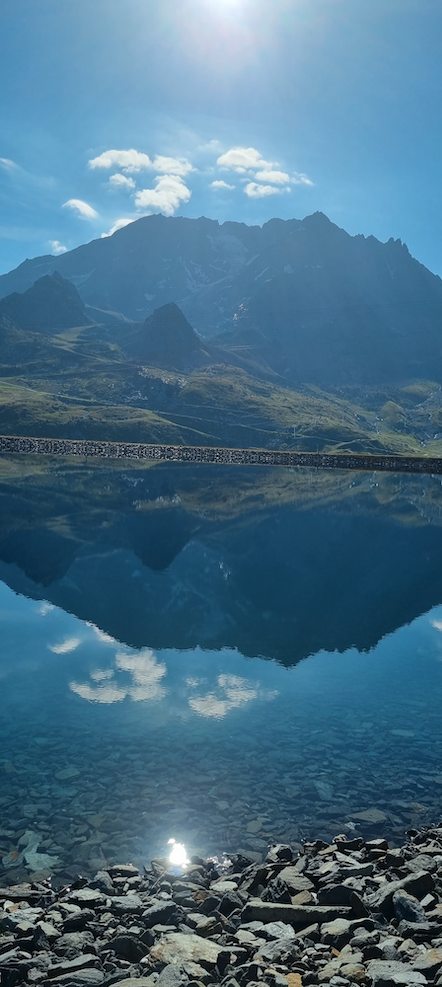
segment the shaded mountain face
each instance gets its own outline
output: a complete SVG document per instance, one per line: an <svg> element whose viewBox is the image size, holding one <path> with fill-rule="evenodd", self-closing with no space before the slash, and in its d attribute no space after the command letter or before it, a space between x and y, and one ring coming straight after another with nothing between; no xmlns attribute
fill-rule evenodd
<svg viewBox="0 0 442 987"><path fill-rule="evenodd" d="M442 281L411 257L405 245L392 239L383 245L373 237L349 236L319 212L302 220L271 220L261 228L202 219L167 218L159 215L142 218L105 239L94 241L56 258L48 256L25 262L14 271L0 278L0 296L13 291L24 292L38 278L58 270L77 287L90 315L102 322L104 311L118 312L139 323L164 304L176 303L197 332L207 338L222 334L222 341L234 351L251 354L290 381L305 381L318 383L385 382L425 377L442 381Z"/></svg>
<svg viewBox="0 0 442 987"><path fill-rule="evenodd" d="M76 289L69 280L62 277L57 271L39 278L32 286L22 293L14 292L0 300L0 323L11 322L22 329L41 330L49 330L70 328L84 325L91 322L85 313L85 306Z"/></svg>
<svg viewBox="0 0 442 987"><path fill-rule="evenodd" d="M142 327L131 335L126 331L121 341L125 352L137 362L151 364L162 367L178 369L185 369L200 364L206 355L198 335L189 323L178 306L172 302L155 310L153 314L146 319Z"/></svg>

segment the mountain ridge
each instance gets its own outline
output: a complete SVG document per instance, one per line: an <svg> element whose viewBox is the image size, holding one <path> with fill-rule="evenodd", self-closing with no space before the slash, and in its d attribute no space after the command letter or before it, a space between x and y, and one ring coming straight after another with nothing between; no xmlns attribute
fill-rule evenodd
<svg viewBox="0 0 442 987"><path fill-rule="evenodd" d="M427 378L442 382L442 281L411 256L405 244L392 238L383 245L373 237L351 236L319 212L300 220L271 220L262 227L200 218L196 220L158 215L141 218L107 238L96 240L57 257L40 257L0 277L0 293L27 289L32 279L58 271L77 288L89 317L100 324L141 323L164 305L175 303L204 342L209 340L268 367L291 385L301 382L321 384L369 384Z"/></svg>

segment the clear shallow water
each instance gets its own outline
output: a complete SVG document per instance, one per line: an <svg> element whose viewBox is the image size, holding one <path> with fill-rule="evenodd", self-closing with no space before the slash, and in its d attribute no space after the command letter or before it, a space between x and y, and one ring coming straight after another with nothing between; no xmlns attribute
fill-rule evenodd
<svg viewBox="0 0 442 987"><path fill-rule="evenodd" d="M146 861L165 850L169 837L184 842L189 851L215 855L239 849L264 854L268 842L320 837L328 839L340 832L384 835L398 843L407 829L442 817L442 606L388 635L370 652L319 653L290 668L266 659L246 657L233 648L197 649L133 648L49 603L16 595L3 582L0 586L0 735L0 847L4 865L1 882L23 880L36 873L52 873L61 880L82 871L88 874L115 860ZM316 620L321 623L321 609L317 606Z"/></svg>
<svg viewBox="0 0 442 987"><path fill-rule="evenodd" d="M0 884L25 880L36 874L52 874L59 882L119 860L146 861L165 850L171 837L202 855L236 851L262 855L270 842L359 832L401 842L406 829L441 818L442 778L441 658L442 651L442 549L440 479L282 471L174 467L137 468L60 464L20 459L0 463Z"/></svg>

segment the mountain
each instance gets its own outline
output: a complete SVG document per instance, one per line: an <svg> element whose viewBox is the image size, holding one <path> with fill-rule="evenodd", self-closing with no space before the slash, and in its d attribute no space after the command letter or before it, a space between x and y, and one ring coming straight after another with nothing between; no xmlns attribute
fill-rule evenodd
<svg viewBox="0 0 442 987"><path fill-rule="evenodd" d="M38 279L32 286L22 293L15 292L0 300L0 323L13 323L22 329L39 330L49 330L70 328L87 324L90 320L85 313L85 307L76 289L70 282L56 271Z"/></svg>
<svg viewBox="0 0 442 987"><path fill-rule="evenodd" d="M233 352L265 365L291 383L300 381L321 384L388 383L427 377L442 382L442 280L412 258L400 240L381 243L373 237L350 236L319 212L302 220L271 220L262 227L200 219L167 218L160 215L145 217L116 232L112 237L96 240L56 258L48 256L25 261L18 268L0 278L0 297L13 292L25 292L36 280L57 270L76 286L91 318L102 323L121 319L141 322L165 304L176 303L192 326L205 339L216 337Z"/></svg>
<svg viewBox="0 0 442 987"><path fill-rule="evenodd" d="M174 303L169 303L155 310L145 321L142 327L134 334L130 334L125 326L124 337L121 341L125 353L140 363L168 368L185 369L207 361L208 354L204 349L196 332L187 320L179 307Z"/></svg>

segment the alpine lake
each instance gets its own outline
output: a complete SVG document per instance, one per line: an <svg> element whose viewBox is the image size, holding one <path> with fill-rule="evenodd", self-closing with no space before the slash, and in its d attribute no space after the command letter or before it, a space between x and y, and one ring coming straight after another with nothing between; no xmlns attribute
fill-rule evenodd
<svg viewBox="0 0 442 987"><path fill-rule="evenodd" d="M170 839L184 845L187 853L222 858L238 850L259 862L270 844L332 838L339 833L384 838L399 846L408 830L440 821L442 814L442 494L440 478L256 468L87 463L16 456L0 461L0 881L3 886L50 876L59 885L117 862L145 863L170 852Z"/></svg>

